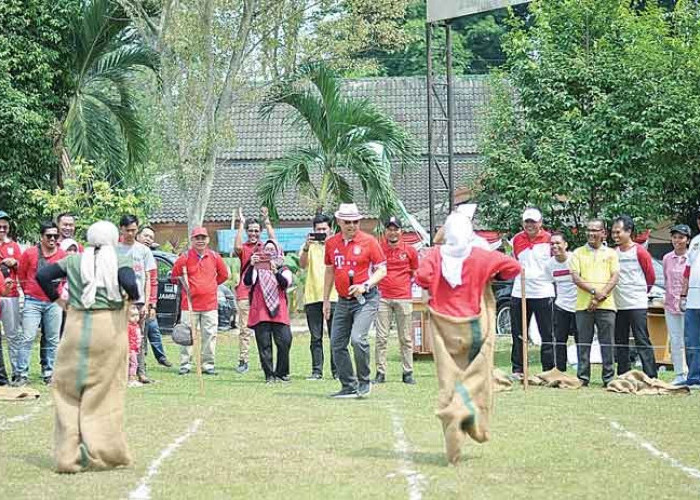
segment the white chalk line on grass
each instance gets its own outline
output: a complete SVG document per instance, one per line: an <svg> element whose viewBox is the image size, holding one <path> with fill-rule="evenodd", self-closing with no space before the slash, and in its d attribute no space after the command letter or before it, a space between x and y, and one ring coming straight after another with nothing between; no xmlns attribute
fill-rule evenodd
<svg viewBox="0 0 700 500"><path fill-rule="evenodd" d="M692 478L700 480L700 470L687 466L682 463L678 460L672 457L667 453L657 448L652 444L641 437L624 428L622 425L614 421L610 421L611 428L617 431L623 436L633 441L652 455L669 463L671 467L679 469Z"/></svg>
<svg viewBox="0 0 700 500"><path fill-rule="evenodd" d="M393 432L395 440L394 449L399 458L399 466L398 473L404 476L408 485L409 493L409 500L421 500L423 491L427 483L426 478L415 469L415 465L411 458L411 448L406 437L401 416L394 406L389 407L391 416Z"/></svg>
<svg viewBox="0 0 700 500"><path fill-rule="evenodd" d="M159 456L150 464L146 473L139 483L138 487L131 491L129 495L129 500L150 500L150 490L149 481L157 474L162 463L178 448L188 439L197 432L204 419L196 419L191 423L186 432L177 438L165 448L161 452Z"/></svg>
<svg viewBox="0 0 700 500"><path fill-rule="evenodd" d="M33 418L44 408L48 407L50 403L36 403L29 412L25 413L25 414L0 420L0 430L5 431L10 429L15 424L19 424L27 421Z"/></svg>

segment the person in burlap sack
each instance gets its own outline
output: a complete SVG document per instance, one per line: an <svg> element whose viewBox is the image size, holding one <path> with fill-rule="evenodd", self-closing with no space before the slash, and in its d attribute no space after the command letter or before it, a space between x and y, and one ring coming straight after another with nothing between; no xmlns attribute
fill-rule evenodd
<svg viewBox="0 0 700 500"><path fill-rule="evenodd" d="M444 227L444 244L431 249L421 261L416 274L416 283L428 291L430 316L434 347L433 354L437 370L439 388L437 417L442 421L447 459L453 465L459 461L462 445L467 435L478 442L485 442L490 438L489 424L493 403L493 359L495 311L495 301L488 282L496 276L505 280L514 278L521 270L519 263L514 259L498 252L485 250L474 245L474 235L470 218L456 211L448 217Z"/></svg>
<svg viewBox="0 0 700 500"><path fill-rule="evenodd" d="M137 300L139 292L135 274L128 258L118 256L115 249L119 234L116 226L105 220L89 226L87 237L89 246L84 253L68 256L55 264L44 267L37 273L37 281L51 301L57 301L64 309L69 306L64 335L56 356L52 393L56 410L55 429L55 459L58 472L78 472L87 468L103 469L127 465L131 462L123 426L124 401L127 379L128 342L125 303L121 289L125 291L130 300ZM68 303L61 299L51 280L66 277L70 287Z"/></svg>

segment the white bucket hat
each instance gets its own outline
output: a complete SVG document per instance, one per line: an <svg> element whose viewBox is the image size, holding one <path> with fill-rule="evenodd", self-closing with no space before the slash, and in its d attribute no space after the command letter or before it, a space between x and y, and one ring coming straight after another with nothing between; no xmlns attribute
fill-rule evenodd
<svg viewBox="0 0 700 500"><path fill-rule="evenodd" d="M335 218L338 219L348 221L354 221L361 220L363 217L359 212L357 205L354 203L344 203L339 205L339 209L335 213Z"/></svg>

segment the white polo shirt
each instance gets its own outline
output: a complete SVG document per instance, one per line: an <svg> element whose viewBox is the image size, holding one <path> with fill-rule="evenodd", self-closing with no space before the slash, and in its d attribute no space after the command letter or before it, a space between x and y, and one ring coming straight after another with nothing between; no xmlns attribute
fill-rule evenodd
<svg viewBox="0 0 700 500"><path fill-rule="evenodd" d="M531 240L524 231L520 232L513 237L512 244L514 257L518 260L525 272L525 283L526 299L555 297L554 287L550 276L545 272L545 268L551 256L550 242L551 234L541 229L538 234ZM514 278L512 297L521 298L522 294L520 273Z"/></svg>
<svg viewBox="0 0 700 500"><path fill-rule="evenodd" d="M576 310L577 292L577 287L573 281L569 265L571 260L572 254L567 252L565 262L559 262L555 257L551 257L548 262L545 269L548 276L550 276L556 287L556 294L555 305L561 309L574 314Z"/></svg>

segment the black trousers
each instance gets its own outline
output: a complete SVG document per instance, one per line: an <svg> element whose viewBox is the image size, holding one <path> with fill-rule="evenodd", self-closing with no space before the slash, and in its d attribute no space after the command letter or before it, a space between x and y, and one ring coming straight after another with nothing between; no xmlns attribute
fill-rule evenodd
<svg viewBox="0 0 700 500"><path fill-rule="evenodd" d="M323 372L324 359L323 342L323 333L324 321L322 308L324 304L321 302L314 303L305 305L305 311L311 339L310 342L310 347L312 363L312 374L322 376ZM331 303L331 314L326 323L329 340L330 338L331 328L333 317L335 310L335 303ZM330 353L330 358L331 372L334 378L336 375L336 368L332 350L331 348Z"/></svg>
<svg viewBox="0 0 700 500"><path fill-rule="evenodd" d="M644 373L651 378L657 378L657 369L653 349L650 340L647 327L647 309L635 309L631 310L618 310L615 322L615 354L617 365L617 372L618 376L630 371L629 334L631 329L637 352L641 359Z"/></svg>
<svg viewBox="0 0 700 500"><path fill-rule="evenodd" d="M526 299L527 315L528 326L534 313L537 322L542 342L540 354L542 367L545 372L555 367L554 360L554 342L552 328L552 316L553 298L542 298L538 299ZM521 298L511 297L511 305L510 310L513 344L511 354L512 373L523 373L523 367L522 332L521 309Z"/></svg>
<svg viewBox="0 0 700 500"><path fill-rule="evenodd" d="M254 328L256 340L258 348L261 365L267 379L274 377L280 378L289 375L290 368L289 355L292 342L292 334L289 325L279 323L267 322L260 322ZM273 362L272 347L273 339L277 350L277 362L273 369Z"/></svg>
<svg viewBox="0 0 700 500"><path fill-rule="evenodd" d="M554 305L553 319L555 344L554 348L555 356L555 365L558 370L564 372L567 370L567 343L569 335L573 335L576 342L578 343L578 333L576 325L576 316L575 312L569 312Z"/></svg>

